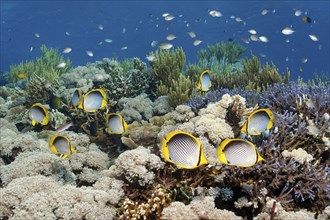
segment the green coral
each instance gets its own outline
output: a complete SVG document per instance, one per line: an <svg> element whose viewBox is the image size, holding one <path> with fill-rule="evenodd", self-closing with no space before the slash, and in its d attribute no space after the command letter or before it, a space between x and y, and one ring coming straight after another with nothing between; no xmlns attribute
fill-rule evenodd
<svg viewBox="0 0 330 220"><path fill-rule="evenodd" d="M279 74L278 70L274 64L271 65L267 63L261 67L260 60L255 56L253 54L251 59L245 58L243 61L243 66L244 66L243 70L238 72L234 74L226 74L217 81L219 87L223 87L231 89L240 88L244 88L245 90L249 90L259 92L265 90L268 84L279 83L288 83L290 77L290 73L287 69L285 74Z"/></svg>
<svg viewBox="0 0 330 220"><path fill-rule="evenodd" d="M228 43L220 42L213 45L209 45L208 44L207 49L201 49L198 54L198 60L199 62L203 60L205 60L209 62L212 60L216 60L219 62L224 58L226 58L230 64L233 64L239 61L246 49L239 44L233 41L231 42L226 42Z"/></svg>
<svg viewBox="0 0 330 220"><path fill-rule="evenodd" d="M181 104L186 103L189 101L192 96L192 92L193 84L189 77L186 77L182 74L181 73L178 79L172 79L172 83L171 86L168 91L169 101L170 106L174 107Z"/></svg>
<svg viewBox="0 0 330 220"><path fill-rule="evenodd" d="M279 74L278 70L274 64L267 63L261 67L260 61L257 57L252 54L252 58L250 59L246 58L241 61L234 64L227 63L226 57L222 59L215 71L211 69L211 78L213 85L213 89L218 89L222 87L230 89L244 88L242 89L258 92L262 91L266 88L268 84L279 83L288 83L290 77L290 73L287 69L285 74ZM189 77L195 80L199 77L200 73L206 69L205 66L195 65L189 65L187 69L187 73Z"/></svg>
<svg viewBox="0 0 330 220"><path fill-rule="evenodd" d="M186 57L184 52L182 48L178 48L174 50L167 50L157 51L150 54L154 56L155 56L157 60L155 62L151 62L152 72L159 85L163 85L169 88L171 86L172 82L173 79L177 79L180 74L183 70L186 61Z"/></svg>
<svg viewBox="0 0 330 220"><path fill-rule="evenodd" d="M190 98L192 94L193 90L193 80L188 76L183 73L183 69L186 61L186 57L184 52L183 52L182 48L178 48L174 50L169 50L157 51L150 54L156 57L156 61L150 63L152 67L152 72L157 82L157 95L169 95L169 100L170 106L174 107L179 104L186 103ZM196 80L196 77L192 78Z"/></svg>
<svg viewBox="0 0 330 220"><path fill-rule="evenodd" d="M45 79L51 83L59 79L61 74L65 73L69 69L71 65L71 61L68 59L65 60L62 55L60 55L57 49L52 48L48 48L43 44L40 49L41 49L43 56L36 58L36 62L32 61L22 62L19 64L10 66L10 73L9 78L12 82L16 83L19 79L18 75L22 73L26 74L29 79L33 79L36 75ZM63 68L57 68L57 65L63 62L67 65Z"/></svg>

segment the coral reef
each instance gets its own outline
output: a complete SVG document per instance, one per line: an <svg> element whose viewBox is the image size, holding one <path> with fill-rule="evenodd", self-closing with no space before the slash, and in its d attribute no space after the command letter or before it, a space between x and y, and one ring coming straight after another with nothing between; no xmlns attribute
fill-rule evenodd
<svg viewBox="0 0 330 220"><path fill-rule="evenodd" d="M77 188L71 185L63 185L52 178L41 175L36 175L34 176L17 178L10 182L6 188L0 189L0 197L5 199L0 199L0 214L3 218L20 219L96 219L113 219L117 212L107 204L112 196L104 191L87 188Z"/></svg>
<svg viewBox="0 0 330 220"><path fill-rule="evenodd" d="M197 199L192 201L189 205L185 206L184 203L178 202L172 202L169 207L165 208L162 213L161 219L183 219L181 220L188 219L242 219L241 217L237 216L232 212L225 210L220 210L215 207L214 198L210 197L205 197L202 199Z"/></svg>
<svg viewBox="0 0 330 220"><path fill-rule="evenodd" d="M109 58L69 70L70 64L69 59L65 68L55 68L63 59L55 49L42 47L44 56L35 61L12 66L10 75L12 82L8 87L0 87L0 199L0 219L225 219L328 219L330 195L330 129L330 91L329 84L316 77L314 81L305 84L301 79L289 82L289 71L284 75L279 74L274 64L261 65L256 55L249 59L240 59L245 49L233 42L216 44L200 51L197 65L190 64L184 72L186 58L182 48L152 52L157 61L150 62L151 69L137 57L120 62L115 58ZM191 170L182 169L164 161L160 149L162 138L175 129L192 133L200 142L208 163ZM264 160L251 167L244 168L222 164L217 158L217 147L224 139L243 137L253 142ZM95 88L102 88L110 99L106 108L94 113L87 113L70 105L71 95L78 87L84 93ZM251 137L241 134L241 127L250 113L260 107L270 109L275 116L274 127L266 134ZM63 160L49 151L49 138L60 133L70 140L77 151ZM130 126L122 135L110 135L105 132L105 115L110 112L117 112L123 116ZM49 108L50 124L42 127L31 126L27 113L31 105L37 102L41 103ZM214 91L206 93L198 92L195 86L201 72L210 68ZM67 122L72 122L70 129L63 131L53 131Z"/></svg>
<svg viewBox="0 0 330 220"><path fill-rule="evenodd" d="M239 61L241 58L245 50L246 49L239 44L233 41L231 42L226 42L228 43L220 42L213 45L209 45L208 44L207 49L201 49L198 54L198 61L202 60L206 60L209 61L214 58L218 61L219 61L224 58L228 59L229 63L233 64Z"/></svg>
<svg viewBox="0 0 330 220"><path fill-rule="evenodd" d="M9 78L12 82L16 83L19 79L19 74L26 74L28 78L33 78L37 76L42 78L46 80L50 83L59 80L60 76L64 73L70 68L71 63L70 59L64 60L63 56L59 54L58 50L53 48L48 48L43 44L40 49L43 55L42 57L37 58L35 62L31 61L23 63L16 65L12 65L10 68L10 73ZM58 68L57 66L64 61L66 65L64 68Z"/></svg>
<svg viewBox="0 0 330 220"><path fill-rule="evenodd" d="M116 100L125 97L130 97L138 95L145 92L146 93L152 94L154 90L154 81L151 72L147 68L146 64L138 58L134 58L129 61L123 61L121 65L117 60L105 58L101 61L97 61L95 64L95 67L102 69L110 76L110 79L105 81L102 86L104 88L109 90L109 94Z"/></svg>
<svg viewBox="0 0 330 220"><path fill-rule="evenodd" d="M170 110L169 101L167 96L161 96L158 98L153 102L148 98L147 94L143 93L133 98L123 98L119 100L117 104L117 108L121 110L119 113L123 116L128 123L135 121L140 122L143 120L147 120L146 121L150 120L153 116L167 114Z"/></svg>
<svg viewBox="0 0 330 220"><path fill-rule="evenodd" d="M135 149L127 151L123 153L116 159L116 163L110 169L114 176L118 178L121 177L125 179L130 185L135 185L144 186L152 184L154 180L155 176L155 170L163 168L164 164L159 157L149 152L151 151L141 146Z"/></svg>
<svg viewBox="0 0 330 220"><path fill-rule="evenodd" d="M187 102L192 94L193 90L193 83L191 79L183 73L183 68L186 62L186 58L182 48L177 48L176 50L166 51L168 50L158 51L151 54L156 57L156 61L150 63L152 67L152 74L154 75L157 85L157 91L158 95L169 95L169 102L172 107L176 107L176 105L181 104Z"/></svg>

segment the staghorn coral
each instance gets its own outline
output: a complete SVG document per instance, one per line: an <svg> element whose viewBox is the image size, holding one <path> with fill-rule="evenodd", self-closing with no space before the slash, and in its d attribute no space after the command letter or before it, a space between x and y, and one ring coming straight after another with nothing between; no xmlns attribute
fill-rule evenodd
<svg viewBox="0 0 330 220"><path fill-rule="evenodd" d="M113 219L116 213L114 209L108 206L109 199L111 198L111 194L90 188L77 188L71 185L63 185L51 178L38 175L37 176L17 178L8 184L6 188L0 189L0 194L1 198L7 198L4 200L0 200L0 216L4 218L17 219L96 219Z"/></svg>
<svg viewBox="0 0 330 220"><path fill-rule="evenodd" d="M161 219L242 219L241 217L237 216L232 212L225 210L221 210L216 208L214 202L214 198L210 197L204 197L203 199L199 199L193 200L190 204L186 206L180 202L175 202L171 203L169 207L165 208L162 213Z"/></svg>

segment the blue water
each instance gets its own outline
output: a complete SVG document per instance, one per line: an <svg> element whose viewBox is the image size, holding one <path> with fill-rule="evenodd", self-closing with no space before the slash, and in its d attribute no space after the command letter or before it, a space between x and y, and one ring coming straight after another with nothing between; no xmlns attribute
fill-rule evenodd
<svg viewBox="0 0 330 220"><path fill-rule="evenodd" d="M151 46L151 41L167 42L166 37L169 33L178 37L170 42L176 47L182 47L186 54L188 62L195 63L198 50L208 45L227 40L231 38L247 48L245 56L250 57L250 50L264 62L273 62L283 73L288 66L293 79L301 76L305 79L311 79L314 72L329 74L329 1L92 1L29 1L25 2L13 1L1 1L1 71L9 71L9 66L27 60L32 60L41 55L39 48L43 43L48 47L58 47L60 52L67 47L72 47L72 52L64 55L72 60L72 66L84 65L88 62L94 62L105 57L111 57L115 55L121 60L125 58L139 57L146 62L145 56L157 48ZM248 45L240 39L249 37L248 29L256 29L258 36L268 36L269 42L265 43L251 41ZM187 31L194 31L198 39L203 41L197 48L192 44L194 40L188 36ZM281 33L282 28L291 26L295 31L294 35L286 36ZM217 10L223 13L223 17L210 17L208 10ZM162 15L165 11L177 17L171 21L165 21ZM312 19L312 23L306 23L301 20L305 13ZM317 43L308 38L309 33L315 35L320 39ZM304 13L299 17L294 15L295 9L301 9ZM114 42L97 45L106 38L110 38ZM86 55L85 50L93 51L94 56L90 57ZM236 22L231 16L240 17L244 22ZM260 12L264 9L270 10L264 17ZM305 58L309 59L306 64L300 61ZM98 27L100 23L105 28L101 31ZM39 34L40 38L35 37L35 33ZM120 49L127 45L127 50ZM30 47L37 47L31 52ZM70 32L69 36L64 33ZM298 71L301 66L302 72ZM122 33L125 27L126 32ZM287 38L290 42L286 43Z"/></svg>

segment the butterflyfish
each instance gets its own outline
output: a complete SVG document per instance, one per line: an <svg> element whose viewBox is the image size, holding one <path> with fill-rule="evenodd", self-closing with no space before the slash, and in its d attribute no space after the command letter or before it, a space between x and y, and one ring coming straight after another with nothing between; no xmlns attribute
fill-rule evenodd
<svg viewBox="0 0 330 220"><path fill-rule="evenodd" d="M200 141L195 137L191 134L186 132L180 131L173 131L169 133L168 132L167 136L162 139L162 154L166 161L174 164L179 167L187 169L192 169L196 168L201 165L207 164L208 163L202 149Z"/></svg>
<svg viewBox="0 0 330 220"><path fill-rule="evenodd" d="M241 139L227 139L221 142L221 143L218 147L217 152L219 161L220 161L225 164L230 165L242 167L249 167L254 165L258 162L263 160L254 144L248 141Z"/></svg>
<svg viewBox="0 0 330 220"><path fill-rule="evenodd" d="M212 85L210 77L210 71L208 70L206 70L201 73L200 78L197 85L197 88L202 91L205 92L209 90L210 90L210 89Z"/></svg>
<svg viewBox="0 0 330 220"><path fill-rule="evenodd" d="M87 112L95 112L99 109L105 108L107 103L106 100L106 94L103 89L93 89L84 95L83 101L78 106L78 108L80 108Z"/></svg>
<svg viewBox="0 0 330 220"><path fill-rule="evenodd" d="M34 103L36 104L33 104L29 111L28 115L31 120L32 126L35 126L36 124L47 125L49 120L48 108L47 110L43 105L39 103Z"/></svg>
<svg viewBox="0 0 330 220"><path fill-rule="evenodd" d="M106 119L107 130L106 128L107 133L112 134L121 134L125 132L127 130L128 126L124 119L120 114L115 113L114 113L107 114Z"/></svg>
<svg viewBox="0 0 330 220"><path fill-rule="evenodd" d="M241 131L250 135L259 135L263 133L264 132L266 132L273 127L274 121L274 116L271 110L266 108L262 108L255 111L251 113L248 117L241 130Z"/></svg>
<svg viewBox="0 0 330 220"><path fill-rule="evenodd" d="M50 151L55 154L60 156L61 159L64 159L69 156L75 152L76 152L75 147L71 144L70 140L66 137L61 135L55 135L51 137L49 143Z"/></svg>
<svg viewBox="0 0 330 220"><path fill-rule="evenodd" d="M73 94L71 100L71 104L75 107L79 106L82 103L83 99L82 91L80 89L76 89Z"/></svg>

